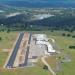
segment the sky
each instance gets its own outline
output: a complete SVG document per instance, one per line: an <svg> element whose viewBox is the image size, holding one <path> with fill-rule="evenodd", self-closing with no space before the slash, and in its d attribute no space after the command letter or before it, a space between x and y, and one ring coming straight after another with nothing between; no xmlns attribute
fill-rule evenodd
<svg viewBox="0 0 75 75"><path fill-rule="evenodd" d="M59 1L70 2L75 1L75 0L0 0L1 1Z"/></svg>
<svg viewBox="0 0 75 75"><path fill-rule="evenodd" d="M17 5L20 5L18 3L21 3L21 5L25 3L27 4L27 3L31 3L31 6L32 4L39 5L40 4L41 5L41 4L45 4L45 5L52 5L53 4L53 5L59 5L62 6L63 5L63 6L66 5L66 6L70 6L71 7L71 6L74 6L75 7L75 0L0 0L0 3L5 3L6 2L6 3L9 2L9 3L12 3L16 5L17 4ZM16 2L11 2L11 1L16 1ZM21 1L21 2L17 2L17 1ZM22 1L24 1L22 2ZM17 3L15 4L15 3Z"/></svg>
<svg viewBox="0 0 75 75"><path fill-rule="evenodd" d="M1 2L6 1L29 1L40 2L61 2L59 1L64 2L75 2L75 0L0 0L0 2L3 1Z"/></svg>

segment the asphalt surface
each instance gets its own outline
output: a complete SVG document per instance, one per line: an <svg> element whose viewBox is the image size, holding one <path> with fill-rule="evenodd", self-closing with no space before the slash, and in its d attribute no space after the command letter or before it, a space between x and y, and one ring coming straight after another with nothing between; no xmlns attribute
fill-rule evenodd
<svg viewBox="0 0 75 75"><path fill-rule="evenodd" d="M24 66L27 66L28 60L28 58L30 46L28 46L27 49L25 59ZM30 36L29 39L28 44L30 44L32 34L30 32Z"/></svg>
<svg viewBox="0 0 75 75"><path fill-rule="evenodd" d="M27 49L25 57L25 59L24 63L19 65L19 67L22 67L27 66L28 60L28 58L30 46L28 46ZM30 44L32 34L30 32L30 36L29 39L28 44Z"/></svg>
<svg viewBox="0 0 75 75"><path fill-rule="evenodd" d="M17 53L19 49L20 44L24 34L25 33L21 32L16 44L12 53L10 57L6 66L6 68L10 67L8 68L13 68L13 66Z"/></svg>
<svg viewBox="0 0 75 75"><path fill-rule="evenodd" d="M25 59L25 61L23 65L26 66L27 66L28 61L29 49L30 47L28 45L27 49Z"/></svg>

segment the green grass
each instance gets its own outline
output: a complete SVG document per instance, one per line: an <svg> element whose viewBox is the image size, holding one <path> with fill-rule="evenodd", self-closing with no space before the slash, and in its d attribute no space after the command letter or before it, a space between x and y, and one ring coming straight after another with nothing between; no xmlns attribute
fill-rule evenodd
<svg viewBox="0 0 75 75"><path fill-rule="evenodd" d="M1 36L2 40L0 40L0 68L4 66L2 65L4 65L6 60L7 60L8 54L8 52L3 52L3 49L10 49L10 51L18 35L18 32L9 32L11 33L4 32L0 32L0 38Z"/></svg>
<svg viewBox="0 0 75 75"><path fill-rule="evenodd" d="M8 55L7 51L6 53L2 52L0 52L0 67L4 67L3 66L5 63L6 59Z"/></svg>
<svg viewBox="0 0 75 75"><path fill-rule="evenodd" d="M69 49L70 44L71 45L75 45L75 39L71 37L67 37L57 36L49 36L55 39L57 46L59 46L60 52L63 48L63 51L60 56L63 58L65 54L68 54L68 52L71 57L72 62L71 60L71 62L67 62L62 64L62 70L56 75L75 75L75 49ZM73 34L74 34L74 33L73 32Z"/></svg>
<svg viewBox="0 0 75 75"><path fill-rule="evenodd" d="M46 58L47 63L50 65L53 70L56 66L56 56L50 56Z"/></svg>
<svg viewBox="0 0 75 75"><path fill-rule="evenodd" d="M11 48L18 35L18 32L9 32L11 33L4 32L0 32L0 38L1 36L2 40L0 40L0 49L7 49Z"/></svg>
<svg viewBox="0 0 75 75"><path fill-rule="evenodd" d="M70 50L69 47L70 45L74 45L75 43L75 38L69 37L57 36L53 36L51 37L55 39L56 43L59 47L60 49L69 50Z"/></svg>
<svg viewBox="0 0 75 75"><path fill-rule="evenodd" d="M49 36L61 36L63 34L61 33L66 33L67 34L71 32L63 31L53 31L53 32L49 30L45 30L47 31L26 31L29 32L36 33L43 34L41 33L46 34ZM71 33L74 34L75 34L75 32Z"/></svg>
<svg viewBox="0 0 75 75"><path fill-rule="evenodd" d="M48 71L41 69L43 68L37 67L32 67L30 68L24 68L11 70L1 70L0 74L3 75L50 75Z"/></svg>

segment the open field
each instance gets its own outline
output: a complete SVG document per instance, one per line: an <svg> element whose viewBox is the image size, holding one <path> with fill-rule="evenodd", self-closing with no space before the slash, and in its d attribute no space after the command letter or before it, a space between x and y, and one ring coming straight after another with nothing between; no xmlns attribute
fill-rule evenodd
<svg viewBox="0 0 75 75"><path fill-rule="evenodd" d="M7 52L5 53L0 51L0 68L3 67L4 64L7 58L8 54Z"/></svg>
<svg viewBox="0 0 75 75"><path fill-rule="evenodd" d="M70 55L71 57L71 62L67 62L62 64L62 68L61 72L58 73L58 75L74 75L75 73L74 69L75 71L75 65L74 67L75 63L75 50L73 49L71 49L67 48L71 45L74 45L75 43L75 39L70 37L66 37L56 36L57 37L53 37L56 41L56 42L61 50L63 49L63 51L60 56L63 58L65 53ZM60 38L61 38L61 39L60 40Z"/></svg>
<svg viewBox="0 0 75 75"><path fill-rule="evenodd" d="M18 32L9 32L11 33L4 32L0 32L0 38L1 36L2 40L0 40L0 67L4 67L3 66L8 56L8 52L6 51L7 52L3 52L4 48L6 50L11 50L12 47L18 35Z"/></svg>
<svg viewBox="0 0 75 75"><path fill-rule="evenodd" d="M71 45L75 45L75 38L69 37L68 37L64 36L66 37L60 36L56 35L58 36L50 36L50 37L55 39L56 43L56 44L62 53L60 54L62 55L59 55L56 57L61 56L59 57L64 58L65 54L69 54L69 55L71 58L71 62L66 62L62 64L61 65L62 69L61 70L57 75L74 75L75 73L75 65L74 67L75 63L75 49L69 49L70 44ZM75 34L74 32L73 34ZM61 60L62 60L62 59L61 58Z"/></svg>
<svg viewBox="0 0 75 75"><path fill-rule="evenodd" d="M54 70L54 69L56 66L56 56L51 56L47 58L46 59L46 60L53 70Z"/></svg>
<svg viewBox="0 0 75 75"><path fill-rule="evenodd" d="M41 69L43 68L37 67L32 67L30 68L24 68L11 70L3 70L5 69L0 70L0 74L3 75L50 75L48 71Z"/></svg>
<svg viewBox="0 0 75 75"><path fill-rule="evenodd" d="M4 32L0 32L0 38L1 36L2 40L0 40L0 49L10 49L13 45L13 44L15 41L18 35L18 32L9 32L11 33Z"/></svg>

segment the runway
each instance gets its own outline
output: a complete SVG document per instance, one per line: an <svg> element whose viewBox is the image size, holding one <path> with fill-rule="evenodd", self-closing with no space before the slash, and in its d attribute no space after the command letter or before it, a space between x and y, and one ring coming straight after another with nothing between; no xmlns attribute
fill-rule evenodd
<svg viewBox="0 0 75 75"><path fill-rule="evenodd" d="M20 44L24 34L25 33L21 32L18 39L13 51L10 57L6 66L6 68L13 68L13 66L17 53L19 49Z"/></svg>

